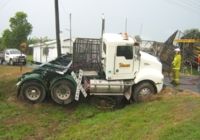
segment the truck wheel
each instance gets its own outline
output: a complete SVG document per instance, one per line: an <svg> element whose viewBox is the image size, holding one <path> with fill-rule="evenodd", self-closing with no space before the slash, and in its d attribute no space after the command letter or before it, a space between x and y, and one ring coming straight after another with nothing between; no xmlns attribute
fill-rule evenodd
<svg viewBox="0 0 200 140"><path fill-rule="evenodd" d="M21 88L21 92L19 93L22 93L23 97L27 100L32 103L38 103L43 102L46 96L46 92L44 86L36 81L30 81L32 82L27 82L22 85Z"/></svg>
<svg viewBox="0 0 200 140"><path fill-rule="evenodd" d="M9 65L14 65L13 60L11 58L9 61Z"/></svg>
<svg viewBox="0 0 200 140"><path fill-rule="evenodd" d="M53 85L51 89L51 97L56 103L61 104L67 104L71 103L74 99L75 88L73 86L69 81L64 80L60 80L55 83Z"/></svg>
<svg viewBox="0 0 200 140"><path fill-rule="evenodd" d="M150 83L148 82L144 82L139 84L135 86L137 87L134 87L133 96L132 94L132 99L136 102L141 102L146 101L150 99L151 99L152 95L156 93L154 86Z"/></svg>

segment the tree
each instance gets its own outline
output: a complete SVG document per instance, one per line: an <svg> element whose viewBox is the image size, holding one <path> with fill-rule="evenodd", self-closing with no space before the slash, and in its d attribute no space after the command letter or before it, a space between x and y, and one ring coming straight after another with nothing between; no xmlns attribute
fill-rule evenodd
<svg viewBox="0 0 200 140"><path fill-rule="evenodd" d="M28 44L42 43L49 41L52 41L52 39L50 39L46 36L44 37L39 37L41 38L35 37L29 38L28 40Z"/></svg>
<svg viewBox="0 0 200 140"><path fill-rule="evenodd" d="M200 33L199 29L188 29L190 30L186 30L185 29L184 34L182 38L185 39L199 39L200 37Z"/></svg>
<svg viewBox="0 0 200 140"><path fill-rule="evenodd" d="M27 43L30 44L43 43L48 41L52 41L52 39L50 39L46 36L47 37L43 37L37 38L39 37L33 37L28 39ZM26 53L31 54L33 53L33 48L28 48L28 52Z"/></svg>
<svg viewBox="0 0 200 140"><path fill-rule="evenodd" d="M9 29L5 29L7 30L4 30L2 39L1 43L2 45L2 49L3 49L7 47L11 47L12 45L12 41L13 43L12 38L12 34L10 30Z"/></svg>
<svg viewBox="0 0 200 140"><path fill-rule="evenodd" d="M2 37L2 43L3 47L19 48L20 44L28 41L27 40L28 35L30 35L32 31L32 25L28 22L27 18L27 14L23 12L17 12L14 17L11 17L9 21L10 23L10 30L8 29L5 30Z"/></svg>

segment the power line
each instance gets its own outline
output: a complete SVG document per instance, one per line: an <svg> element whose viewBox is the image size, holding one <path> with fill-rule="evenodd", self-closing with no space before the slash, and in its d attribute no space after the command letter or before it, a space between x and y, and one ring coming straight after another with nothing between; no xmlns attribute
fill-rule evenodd
<svg viewBox="0 0 200 140"><path fill-rule="evenodd" d="M63 10L66 14L67 15L71 14L69 13L68 13L64 6L63 2L61 0L60 3L61 1L61 6Z"/></svg>
<svg viewBox="0 0 200 140"><path fill-rule="evenodd" d="M165 1L167 2L171 1L173 3L177 5L177 4L180 5L184 6L182 5L187 6L189 6L187 7L193 8L197 10L199 10L200 6L200 3L193 0L180 0L182 1L178 0L168 0L170 1Z"/></svg>
<svg viewBox="0 0 200 140"><path fill-rule="evenodd" d="M199 12L199 8L197 6L196 8L194 4L193 6L193 4L189 2L189 3L185 1L173 0L168 0L170 1L183 8L183 7L186 8L188 8L186 9L194 12Z"/></svg>
<svg viewBox="0 0 200 140"><path fill-rule="evenodd" d="M194 13L198 15L200 14L199 11L200 13L199 9L193 8L195 7L190 7L192 6L180 1L168 0L169 1L165 1L168 2L170 4L178 6L182 8L186 8L186 10Z"/></svg>
<svg viewBox="0 0 200 140"><path fill-rule="evenodd" d="M199 7L200 6L200 2L199 2L195 0L187 0L187 2L191 2L190 3Z"/></svg>
<svg viewBox="0 0 200 140"><path fill-rule="evenodd" d="M187 1L184 0L180 3L184 3L182 4L189 6L187 7L191 7L191 8L196 10L199 11L200 7L200 5L195 4L191 1L185 0ZM180 1L179 0L179 2L180 2Z"/></svg>
<svg viewBox="0 0 200 140"><path fill-rule="evenodd" d="M67 10L66 10L62 1L59 2L61 2L61 6L63 10L67 17L68 15L69 17L69 25L66 26L70 26L65 30L69 31L70 40L72 37L72 27L71 23L72 19L71 21L72 15L72 14L67 12Z"/></svg>

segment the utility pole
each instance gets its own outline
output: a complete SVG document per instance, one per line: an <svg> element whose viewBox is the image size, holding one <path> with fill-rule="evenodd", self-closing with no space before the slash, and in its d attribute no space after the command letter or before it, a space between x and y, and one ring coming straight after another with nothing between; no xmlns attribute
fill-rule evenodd
<svg viewBox="0 0 200 140"><path fill-rule="evenodd" d="M103 13L102 16L102 22L101 35L101 50L100 51L103 52L101 56L101 60L103 58L105 58L105 54L102 50L103 50L103 35L105 32L105 17Z"/></svg>
<svg viewBox="0 0 200 140"><path fill-rule="evenodd" d="M125 33L127 33L127 16L125 19Z"/></svg>
<svg viewBox="0 0 200 140"><path fill-rule="evenodd" d="M102 16L102 25L101 34L101 38L103 38L103 35L105 31L105 17L103 13Z"/></svg>
<svg viewBox="0 0 200 140"><path fill-rule="evenodd" d="M55 0L55 19L56 31L56 35L57 49L57 53L58 57L61 56L61 48L60 37L60 33L59 18L59 11L58 0Z"/></svg>
<svg viewBox="0 0 200 140"><path fill-rule="evenodd" d="M72 33L71 20L71 13L69 14L70 26L70 53L72 53Z"/></svg>

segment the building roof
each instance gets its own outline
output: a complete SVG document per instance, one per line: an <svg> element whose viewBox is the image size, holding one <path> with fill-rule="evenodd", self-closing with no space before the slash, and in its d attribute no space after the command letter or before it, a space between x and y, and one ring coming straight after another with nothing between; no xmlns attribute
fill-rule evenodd
<svg viewBox="0 0 200 140"><path fill-rule="evenodd" d="M49 41L41 43L30 44L29 47L33 47L31 48L38 47L46 47L48 45L56 44L56 40L51 40L53 41Z"/></svg>
<svg viewBox="0 0 200 140"><path fill-rule="evenodd" d="M41 43L30 44L29 47L33 48L36 47L45 47L50 45L52 46L49 47L55 47L51 45L53 45L54 44L56 44L56 40L51 40L53 41L49 41ZM61 44L65 42L70 41L70 39L63 39L61 43ZM72 38L72 42L76 41L75 40L75 38ZM56 45L54 46L56 47Z"/></svg>

